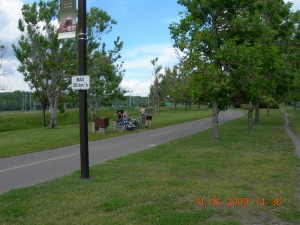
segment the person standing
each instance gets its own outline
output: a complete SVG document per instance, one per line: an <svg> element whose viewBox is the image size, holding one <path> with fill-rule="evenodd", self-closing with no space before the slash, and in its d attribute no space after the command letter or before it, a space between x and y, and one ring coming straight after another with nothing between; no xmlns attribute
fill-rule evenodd
<svg viewBox="0 0 300 225"><path fill-rule="evenodd" d="M152 126L152 121L153 113L154 109L150 106L149 106L145 108L146 122L146 129L149 125L150 129Z"/></svg>
<svg viewBox="0 0 300 225"><path fill-rule="evenodd" d="M141 106L140 111L142 119L142 123L144 123L146 121L145 112L145 107L143 104L142 107Z"/></svg>
<svg viewBox="0 0 300 225"><path fill-rule="evenodd" d="M122 106L119 106L119 107L116 113L118 117L119 121L123 116L123 112L124 113Z"/></svg>

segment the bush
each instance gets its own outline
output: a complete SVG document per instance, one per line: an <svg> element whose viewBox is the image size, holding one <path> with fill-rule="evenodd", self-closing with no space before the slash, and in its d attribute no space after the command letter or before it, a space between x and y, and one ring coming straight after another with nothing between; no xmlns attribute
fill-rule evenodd
<svg viewBox="0 0 300 225"><path fill-rule="evenodd" d="M249 105L247 104L241 104L240 107L242 109L248 110L249 109Z"/></svg>

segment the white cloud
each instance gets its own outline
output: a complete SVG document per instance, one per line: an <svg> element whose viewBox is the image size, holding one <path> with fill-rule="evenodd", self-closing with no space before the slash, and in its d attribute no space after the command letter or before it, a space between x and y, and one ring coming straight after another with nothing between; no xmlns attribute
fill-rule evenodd
<svg viewBox="0 0 300 225"><path fill-rule="evenodd" d="M18 25L18 21L21 17L21 9L23 4L22 4L20 0L1 0L0 15L1 26L0 27L0 39L4 44L7 43L12 43L16 41L19 38L20 34L17 27Z"/></svg>
<svg viewBox="0 0 300 225"><path fill-rule="evenodd" d="M123 88L134 93L137 93L142 96L148 96L150 91L151 81L153 70L153 66L150 61L157 57L159 58L158 64L164 66L162 67L170 66L170 67L178 63L175 50L170 44L147 44L149 45L138 46L134 48L129 49L123 53L124 67L126 73L122 82L121 85Z"/></svg>
<svg viewBox="0 0 300 225"><path fill-rule="evenodd" d="M18 25L18 20L22 17L21 10L23 3L19 0L1 0L0 15L0 41L8 48L3 58L4 62L3 63L3 67L5 75L0 77L0 82L1 86L5 88L4 91L25 90L29 90L28 85L23 81L23 77L17 70L17 66L20 64L14 56L11 46L14 43L16 43L20 36L20 33L17 27Z"/></svg>
<svg viewBox="0 0 300 225"><path fill-rule="evenodd" d="M13 57L5 60L3 65L4 77L3 74L0 78L0 81L1 87L4 87L4 90L0 90L5 92L9 91L13 91L20 90L29 91L30 89L27 83L24 82L24 78L22 74L20 74L17 70L18 65L19 67L19 62Z"/></svg>
<svg viewBox="0 0 300 225"><path fill-rule="evenodd" d="M123 80L121 83L121 87L129 92L125 95L140 96L148 96L151 84L151 80L150 79L144 82L141 82L137 80L133 79L129 80Z"/></svg>

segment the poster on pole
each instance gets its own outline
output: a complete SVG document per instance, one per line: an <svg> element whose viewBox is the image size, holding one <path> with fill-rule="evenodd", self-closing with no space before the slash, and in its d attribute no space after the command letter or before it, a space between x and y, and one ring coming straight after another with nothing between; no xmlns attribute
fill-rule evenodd
<svg viewBox="0 0 300 225"><path fill-rule="evenodd" d="M58 39L64 39L75 38L76 32L76 0L60 0L60 15L59 28L59 32Z"/></svg>

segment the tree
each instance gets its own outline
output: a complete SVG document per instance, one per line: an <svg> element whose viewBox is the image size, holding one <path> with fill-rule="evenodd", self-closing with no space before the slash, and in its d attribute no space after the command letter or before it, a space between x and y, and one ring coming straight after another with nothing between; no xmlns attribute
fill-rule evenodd
<svg viewBox="0 0 300 225"><path fill-rule="evenodd" d="M107 105L111 106L113 104L112 100L121 98L124 92L119 86L123 76L124 71L122 68L123 61L121 64L116 64L120 57L119 53L123 46L123 42L120 42L119 38L114 42L115 46L115 50L106 51L104 47L101 51L97 50L90 54L88 65L89 63L88 69L89 67L88 73L91 78L91 83L93 84L88 93L88 98L90 107L92 110L92 119L94 119L97 110L100 106Z"/></svg>
<svg viewBox="0 0 300 225"><path fill-rule="evenodd" d="M5 53L6 53L7 47L0 42L0 70L4 69L3 68L3 60L2 59Z"/></svg>
<svg viewBox="0 0 300 225"><path fill-rule="evenodd" d="M230 24L238 3L237 1L230 1L222 2L214 0L179 0L176 2L186 8L185 12L181 13L183 16L179 23L175 23L171 24L170 29L173 38L175 42L175 47L178 47L185 55L184 60L185 68L191 76L198 76L198 80L203 91L203 98L212 104L213 111L212 120L213 135L212 136L214 141L218 141L218 113L228 105L228 95L230 90L229 85L229 77L224 65L222 54L222 47L225 40L230 39Z"/></svg>
<svg viewBox="0 0 300 225"><path fill-rule="evenodd" d="M92 118L95 117L97 109L102 105L112 105L114 99L121 99L125 92L119 86L122 80L125 71L123 69L123 62L119 62L121 58L120 53L124 44L119 37L115 40L113 49L109 50L106 49L106 44L102 42L102 36L111 33L113 25L118 24L115 20L103 10L93 7L90 10L87 14L87 34L88 38L87 49L88 74L90 75L92 85L90 90L88 92L88 99L89 105L92 110Z"/></svg>
<svg viewBox="0 0 300 225"><path fill-rule="evenodd" d="M262 1L256 1L250 2L243 8L242 12L250 12L251 16L246 13L241 13L241 15L237 20L241 26L249 28L242 31L237 29L232 35L234 36L236 41L228 43L225 47L227 53L227 63L226 67L230 73L234 84L235 90L239 90L239 94L243 100L247 102L249 106L248 113L248 128L251 132L253 128L252 117L255 103L257 105L264 95L273 98L280 93L287 89L286 80L287 76L286 65L286 60L284 56L284 52L282 47L284 42L288 37L293 25L290 21L291 12L290 9L290 4L285 4L282 0L272 1ZM258 121L258 110L257 108L256 121Z"/></svg>
<svg viewBox="0 0 300 225"><path fill-rule="evenodd" d="M162 74L161 82L161 86L164 100L165 99L167 99L172 102L174 109L175 113L177 110L177 104L181 103L185 104L186 109L186 111L188 106L190 106L193 100L193 94L192 90L189 85L189 77L185 72L182 67L180 63L179 64L174 66L171 68L167 67L164 74Z"/></svg>
<svg viewBox="0 0 300 225"><path fill-rule="evenodd" d="M167 100L172 102L174 109L175 113L177 110L177 104L181 102L181 94L179 90L179 88L180 82L179 84L178 70L176 66L175 66L172 68L167 67L165 70L165 73L163 77L162 78L161 84L164 94L165 92L165 97Z"/></svg>
<svg viewBox="0 0 300 225"><path fill-rule="evenodd" d="M178 0L178 3L186 7L187 11L182 15L184 15L179 24L174 23L170 26L172 37L175 41L175 46L179 47L185 54L185 68L190 71L191 76L196 77L203 92L203 96L206 101L212 102L213 112L213 141L218 139L217 125L218 123L218 111L225 108L229 104L228 97L232 98L232 94L238 95L243 100L249 103L248 120L248 128L252 131L252 115L255 103L257 103L263 95L274 95L280 82L282 82L284 63L284 58L279 45L280 41L288 27L289 12L289 4L285 4L282 0L251 1L249 0L220 2L216 0Z"/></svg>
<svg viewBox="0 0 300 225"><path fill-rule="evenodd" d="M156 59L151 60L151 64L153 65L153 69L154 69L152 77L152 84L150 88L150 96L153 100L153 101L157 108L158 115L159 117L160 111L160 105L163 98L163 91L161 83L162 73L161 74L162 66L160 65L158 65L158 57L154 58Z"/></svg>
<svg viewBox="0 0 300 225"><path fill-rule="evenodd" d="M4 75L3 59L2 59L7 49L7 47L0 42L0 76ZM0 90L4 90L4 85L0 83Z"/></svg>
<svg viewBox="0 0 300 225"><path fill-rule="evenodd" d="M300 20L300 10L291 15L289 22L292 24L292 28L287 32L289 35L283 42L281 46L283 50L286 61L285 70L288 75L283 83L282 83L285 87L288 83L288 88L283 88L279 85L278 89L280 92L281 96L285 96L279 100L293 103L296 108L296 103L300 101L300 76L299 72L300 68L300 50L299 52L300 46L300 26L299 28Z"/></svg>
<svg viewBox="0 0 300 225"><path fill-rule="evenodd" d="M54 128L56 125L57 110L62 97L65 93L74 94L69 86L71 81L70 76L77 73L77 41L72 39L64 40L58 40L58 27L55 22L58 16L58 0L52 0L45 3L41 0L38 5L36 2L31 5L27 4L23 5L22 12L23 18L19 20L19 28L23 34L19 42L19 46L13 46L16 55L21 64L18 70L23 73L25 81L29 82L32 89L35 89L36 95L39 99L43 107L43 113L48 104L51 114L51 118L49 127ZM123 94L118 86L122 79L122 63L114 65L120 58L120 51L123 45L119 38L115 42L115 49L108 51L105 50L105 44L101 42L102 35L109 33L116 22L105 11L92 7L87 14L87 53L88 72L91 77L91 84L92 88L90 98L99 98L99 94L114 96ZM105 84L99 79L104 75ZM104 69L110 72L103 75ZM93 104L94 99L90 99L90 103ZM96 92L101 88L102 92ZM100 65L106 68L99 68ZM106 91L103 90L104 84Z"/></svg>
<svg viewBox="0 0 300 225"><path fill-rule="evenodd" d="M61 95L68 85L70 80L69 75L74 74L75 59L74 52L74 41L70 40L64 41L60 41L57 39L58 33L56 24L54 23L53 18L57 18L59 8L58 5L58 0L52 0L47 2L41 1L37 4L35 1L32 5L26 4L23 5L22 12L23 18L19 20L19 30L23 33L18 43L19 46L13 45L14 52L21 64L18 69L24 76L24 80L29 83L30 87L35 90L35 93L39 100L42 106L43 117L42 121L42 125L45 126L45 114L46 106L49 105L51 116L49 127L53 129L56 125L57 110Z"/></svg>

